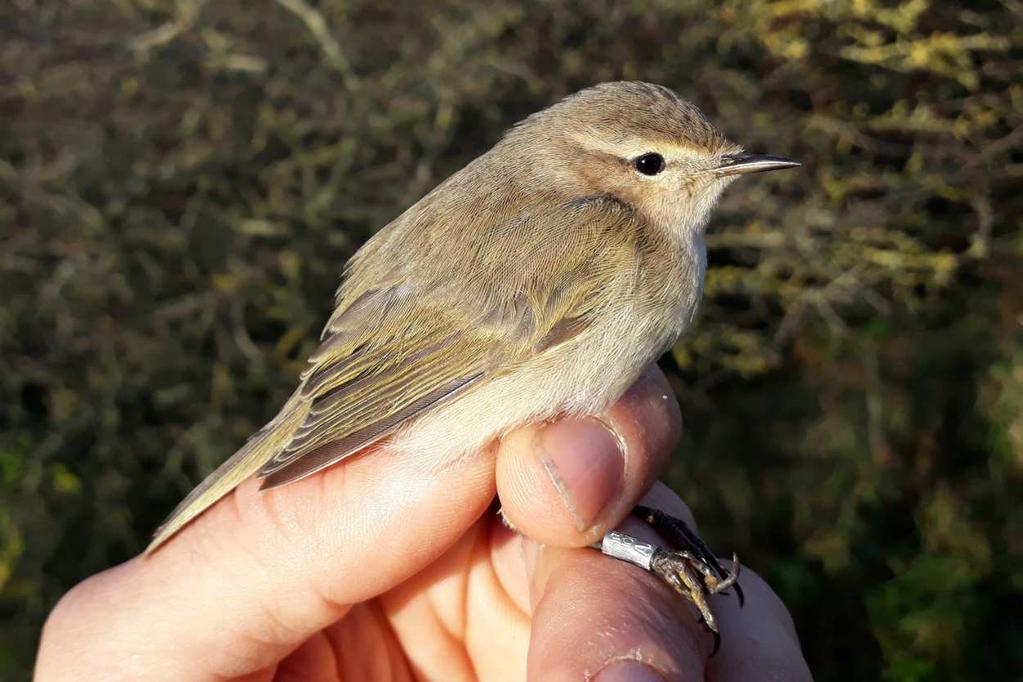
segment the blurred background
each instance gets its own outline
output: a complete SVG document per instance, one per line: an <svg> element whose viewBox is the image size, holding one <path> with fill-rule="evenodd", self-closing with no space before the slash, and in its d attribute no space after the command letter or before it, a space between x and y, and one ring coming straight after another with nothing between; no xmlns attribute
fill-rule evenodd
<svg viewBox="0 0 1023 682"><path fill-rule="evenodd" d="M817 680L1002 680L1023 669L1023 183L1023 5L1017 0L969 2L850 0L475 2L381 3L369 0L96 0L11 0L0 9L0 679L27 677L44 614L70 585L138 552L172 505L270 416L288 395L328 313L342 264L364 240L449 174L489 147L512 122L581 87L609 79L643 79L667 85L697 102L730 136L753 150L791 155L805 162L799 171L759 176L732 187L712 225L707 297L698 328L663 361L683 406L688 429L667 479L693 507L708 541L764 573L791 609Z"/></svg>

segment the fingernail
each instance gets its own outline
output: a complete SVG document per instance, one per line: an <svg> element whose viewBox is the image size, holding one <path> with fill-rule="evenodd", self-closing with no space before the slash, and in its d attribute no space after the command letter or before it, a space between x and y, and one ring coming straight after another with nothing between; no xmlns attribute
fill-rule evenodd
<svg viewBox="0 0 1023 682"><path fill-rule="evenodd" d="M664 678L654 669L637 661L615 661L602 670L593 678L594 682L664 682Z"/></svg>
<svg viewBox="0 0 1023 682"><path fill-rule="evenodd" d="M610 502L621 492L624 484L625 458L618 438L606 425L592 418L566 419L552 424L538 434L536 450L552 482L562 498L579 531L583 532L590 528Z"/></svg>

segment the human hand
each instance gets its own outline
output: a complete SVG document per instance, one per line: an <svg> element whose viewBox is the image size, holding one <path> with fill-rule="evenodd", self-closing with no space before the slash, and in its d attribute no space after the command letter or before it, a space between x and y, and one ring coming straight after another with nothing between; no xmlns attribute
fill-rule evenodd
<svg viewBox="0 0 1023 682"><path fill-rule="evenodd" d="M60 601L45 626L37 662L36 679L255 680L523 679L680 680L810 679L788 613L769 587L749 570L742 573L747 606L740 612L734 598L714 598L724 643L716 656L708 659L713 642L685 603L654 576L581 547L602 537L641 499L673 448L680 428L679 412L662 375L653 369L598 420L570 420L517 430L488 452L456 462L400 461L382 452L363 455L309 479L260 494L255 480L242 485L153 555L136 558L82 582ZM644 500L692 523L687 508L661 485ZM531 540L510 531L487 508L498 491L506 516ZM633 524L628 530L638 536L646 530Z"/></svg>

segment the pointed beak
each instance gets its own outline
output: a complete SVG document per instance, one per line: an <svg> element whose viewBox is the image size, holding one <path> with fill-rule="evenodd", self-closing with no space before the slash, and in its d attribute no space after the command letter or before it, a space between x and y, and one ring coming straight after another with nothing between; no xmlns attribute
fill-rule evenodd
<svg viewBox="0 0 1023 682"><path fill-rule="evenodd" d="M797 167L802 164L789 158L781 156L745 153L739 153L723 157L721 166L714 169L714 173L720 176L726 176L748 174Z"/></svg>

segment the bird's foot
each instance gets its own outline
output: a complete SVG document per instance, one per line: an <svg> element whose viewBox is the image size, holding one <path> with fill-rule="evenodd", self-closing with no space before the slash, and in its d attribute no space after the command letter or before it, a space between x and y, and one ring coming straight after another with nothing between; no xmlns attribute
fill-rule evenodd
<svg viewBox="0 0 1023 682"><path fill-rule="evenodd" d="M737 557L733 554L730 568L726 570L716 555L696 533L682 520L656 509L637 505L632 513L645 522L672 545L676 554L684 555L690 566L700 574L704 589L710 594L720 594L733 586L741 607L744 602L744 595L737 581L740 567Z"/></svg>
<svg viewBox="0 0 1023 682"><path fill-rule="evenodd" d="M637 565L655 574L695 606L700 613L702 622L714 636L713 656L721 643L717 622L707 600L708 595L721 594L733 587L741 606L745 599L738 581L740 566L737 557L733 554L730 568L726 570L713 552L684 521L652 508L637 506L632 513L648 524L671 545L671 549L650 544L616 531L607 534L598 547L605 554Z"/></svg>

